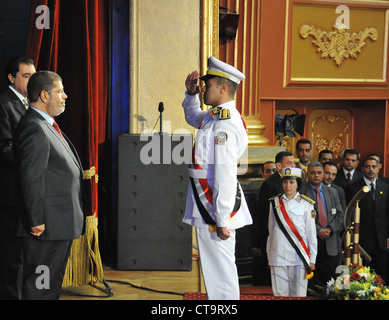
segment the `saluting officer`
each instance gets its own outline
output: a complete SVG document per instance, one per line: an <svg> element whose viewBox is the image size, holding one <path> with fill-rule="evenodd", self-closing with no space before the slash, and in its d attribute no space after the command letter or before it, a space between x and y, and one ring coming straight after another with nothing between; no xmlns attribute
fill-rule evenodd
<svg viewBox="0 0 389 320"><path fill-rule="evenodd" d="M199 95L200 90L198 85L199 73L194 71L188 75L185 84L187 89L183 103L186 121L199 130L196 135L193 156L193 164L189 170L190 182L188 189L186 209L183 221L196 227L196 231L202 270L208 299L226 299L231 300L240 298L239 284L237 270L235 262L235 229L239 228L252 223L251 215L248 209L244 195L237 178L237 164L239 159L244 153L248 145L248 138L246 126L235 105L234 97L239 84L246 77L235 68L211 56L208 60L208 73L200 78L206 83L202 90L204 103L213 107L207 111L202 110Z"/></svg>

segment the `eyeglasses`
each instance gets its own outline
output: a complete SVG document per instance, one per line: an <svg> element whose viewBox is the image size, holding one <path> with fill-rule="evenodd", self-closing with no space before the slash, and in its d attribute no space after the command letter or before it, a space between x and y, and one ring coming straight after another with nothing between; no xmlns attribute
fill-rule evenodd
<svg viewBox="0 0 389 320"><path fill-rule="evenodd" d="M55 90L57 91L49 90L43 90L49 93L53 92L55 93L59 93L62 98L65 94L64 90L62 89L60 90Z"/></svg>

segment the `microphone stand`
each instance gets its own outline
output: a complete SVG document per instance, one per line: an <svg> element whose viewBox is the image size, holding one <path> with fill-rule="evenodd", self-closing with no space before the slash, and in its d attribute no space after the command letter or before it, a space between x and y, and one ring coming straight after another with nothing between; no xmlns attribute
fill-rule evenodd
<svg viewBox="0 0 389 320"><path fill-rule="evenodd" d="M160 102L159 105L158 110L160 113L160 135L162 135L162 122L163 122L162 118L162 114L164 110L164 107L163 102Z"/></svg>

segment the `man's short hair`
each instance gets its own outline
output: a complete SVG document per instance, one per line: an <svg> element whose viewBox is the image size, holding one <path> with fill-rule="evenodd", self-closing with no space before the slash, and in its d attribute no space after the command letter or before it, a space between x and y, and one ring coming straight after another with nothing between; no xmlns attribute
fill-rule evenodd
<svg viewBox="0 0 389 320"><path fill-rule="evenodd" d="M309 144L312 149L312 145L310 141L311 140L305 139L301 139L297 141L296 146L296 150L298 150L299 145L302 144Z"/></svg>
<svg viewBox="0 0 389 320"><path fill-rule="evenodd" d="M39 100L41 92L45 90L47 91L54 88L54 81L62 81L62 79L59 75L54 72L45 70L43 71L39 71L35 73L30 77L27 88L28 92L28 97L31 103L36 102Z"/></svg>
<svg viewBox="0 0 389 320"><path fill-rule="evenodd" d="M333 155L333 152L330 150L326 149L321 151L320 151L318 159L319 158L320 159L323 153L324 154L329 154Z"/></svg>
<svg viewBox="0 0 389 320"><path fill-rule="evenodd" d="M7 63L6 70L5 70L8 83L10 84L11 83L8 78L9 73L10 74L14 77L16 77L16 75L19 71L20 64L33 65L34 65L34 60L24 56L18 56L13 58Z"/></svg>
<svg viewBox="0 0 389 320"><path fill-rule="evenodd" d="M309 162L308 169L309 172L309 168L314 167L321 167L323 170L324 172L323 164L318 161L314 161L310 163Z"/></svg>
<svg viewBox="0 0 389 320"><path fill-rule="evenodd" d="M371 153L373 154L369 154L367 157L367 158L372 157L372 158L377 157L379 159L378 162L381 163L381 156L375 153Z"/></svg>
<svg viewBox="0 0 389 320"><path fill-rule="evenodd" d="M220 85L222 83L226 83L228 88L228 93L231 98L233 98L235 95L238 88L239 84L236 83L228 79L220 77L214 77L217 79L217 83Z"/></svg>
<svg viewBox="0 0 389 320"><path fill-rule="evenodd" d="M282 151L280 152L276 155L275 160L276 164L278 162L282 162L282 161L284 157L292 156L294 155L290 152L286 151Z"/></svg>
<svg viewBox="0 0 389 320"><path fill-rule="evenodd" d="M365 158L363 162L363 167L365 165L366 161L371 160L378 162L377 163L378 166L379 162L376 158L372 157L368 157L366 158Z"/></svg>
<svg viewBox="0 0 389 320"><path fill-rule="evenodd" d="M338 167L336 163L332 161L327 161L329 162L325 162L323 165L324 169L327 165L335 167L338 171Z"/></svg>
<svg viewBox="0 0 389 320"><path fill-rule="evenodd" d="M361 159L360 158L360 155L358 151L354 149L348 148L350 149L347 149L345 150L343 156L343 160L346 156L346 154L356 155L357 156L357 160Z"/></svg>

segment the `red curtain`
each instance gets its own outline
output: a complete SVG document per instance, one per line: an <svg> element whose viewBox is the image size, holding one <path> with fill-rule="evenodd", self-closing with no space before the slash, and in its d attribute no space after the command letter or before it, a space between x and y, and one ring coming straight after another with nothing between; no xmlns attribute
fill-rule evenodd
<svg viewBox="0 0 389 320"><path fill-rule="evenodd" d="M98 215L98 187L97 182L99 145L105 142L106 117L108 94L108 0L32 0L29 32L26 55L35 60L36 70L48 70L56 72L62 77L65 90L68 96L65 112L56 119L62 129L69 137L78 151L85 169L90 169L91 176L88 193L89 201L88 215ZM48 29L43 28L42 18L43 12L39 6L45 6L49 9L50 17L49 21L45 21ZM92 175L94 166L96 175Z"/></svg>

